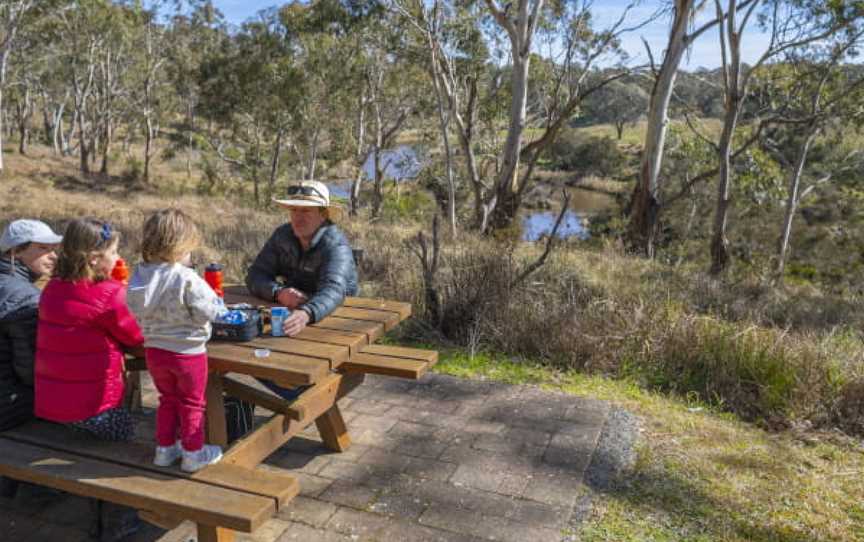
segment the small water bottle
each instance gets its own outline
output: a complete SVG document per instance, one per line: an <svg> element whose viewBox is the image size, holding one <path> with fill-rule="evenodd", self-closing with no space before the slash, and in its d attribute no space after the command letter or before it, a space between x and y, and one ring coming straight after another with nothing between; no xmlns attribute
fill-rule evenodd
<svg viewBox="0 0 864 542"><path fill-rule="evenodd" d="M223 266L214 262L208 265L205 269L204 278L214 291L220 298L224 298L223 281Z"/></svg>
<svg viewBox="0 0 864 542"><path fill-rule="evenodd" d="M271 333L273 337L284 336L283 325L285 320L290 313L289 308L277 306L271 308Z"/></svg>

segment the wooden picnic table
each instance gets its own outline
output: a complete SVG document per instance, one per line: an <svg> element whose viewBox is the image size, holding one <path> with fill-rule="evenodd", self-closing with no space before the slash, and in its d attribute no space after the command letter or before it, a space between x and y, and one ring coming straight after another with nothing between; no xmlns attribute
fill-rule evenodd
<svg viewBox="0 0 864 542"><path fill-rule="evenodd" d="M383 334L410 316L410 304L379 299L350 297L329 316L310 326L293 338L262 336L246 343L209 342L208 351L211 372L207 389L207 440L225 447L223 461L192 474L152 465L152 428L145 432L148 436L129 443L105 443L72 433L68 428L40 420L0 434L0 474L86 496L135 507L145 519L169 527L187 519L197 523L199 542L226 542L234 539L234 531L252 532L299 493L298 481L288 473L263 472L254 468L283 444L314 422L329 450L345 451L351 444L337 401L361 384L368 373L417 379L437 361L437 352L374 344ZM267 409L274 415L251 432L228 447L224 402L225 393ZM264 378L284 386L309 386L292 403L237 378L236 374ZM248 295L244 287L227 287L226 302L268 306L274 305ZM269 357L256 358L254 349L270 349ZM139 359L129 365L144 369Z"/></svg>
<svg viewBox="0 0 864 542"><path fill-rule="evenodd" d="M437 352L373 344L377 339L411 315L411 304L380 299L349 297L331 315L307 327L295 337L260 336L248 342L236 343L212 342L207 346L211 371L207 392L208 441L214 444L227 446L227 434L223 401L224 392L275 412L271 419L226 450L223 462L252 468L314 421L327 448L344 452L351 444L337 401L361 384L367 372L416 379L437 361ZM297 400L290 402L232 378L231 373L267 379L283 386L309 386ZM260 307L271 307L277 305L249 295L244 286L228 286L224 298L227 304L245 303ZM255 357L255 349L268 349L271 355L263 358Z"/></svg>

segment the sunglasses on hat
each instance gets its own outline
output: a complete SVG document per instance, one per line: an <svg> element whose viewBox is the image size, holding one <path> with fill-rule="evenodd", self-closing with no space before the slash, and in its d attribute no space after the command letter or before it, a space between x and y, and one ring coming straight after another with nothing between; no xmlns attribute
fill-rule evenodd
<svg viewBox="0 0 864 542"><path fill-rule="evenodd" d="M287 187L287 195L291 196L295 195L316 196L327 199L322 193L313 186L299 185L295 185Z"/></svg>

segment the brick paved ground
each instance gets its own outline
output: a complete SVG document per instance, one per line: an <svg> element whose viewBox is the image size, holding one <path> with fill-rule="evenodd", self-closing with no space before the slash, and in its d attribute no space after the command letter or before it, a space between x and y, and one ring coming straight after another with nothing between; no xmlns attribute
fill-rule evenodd
<svg viewBox="0 0 864 542"><path fill-rule="evenodd" d="M591 494L584 484L584 475L610 410L605 402L546 392L533 387L465 380L432 374L419 382L373 377L340 403L354 444L347 453L337 454L324 450L314 427L273 455L261 469L288 469L300 479L301 495L253 535L239 535L237 540L314 542L378 540L435 541L566 541L568 532L579 522ZM4 530L3 540L79 542L87 539L88 503L78 497L46 495L25 491L14 500L0 499L0 529ZM194 539L194 528L185 524L168 533L151 526L126 539L130 542L178 542ZM156 402L152 392L145 395L145 405Z"/></svg>

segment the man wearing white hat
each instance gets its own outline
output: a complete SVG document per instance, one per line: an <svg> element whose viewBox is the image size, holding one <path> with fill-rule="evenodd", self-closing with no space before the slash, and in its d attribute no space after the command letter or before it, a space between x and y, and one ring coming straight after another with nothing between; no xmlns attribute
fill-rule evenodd
<svg viewBox="0 0 864 542"><path fill-rule="evenodd" d="M357 295L357 276L352 250L343 233L331 220L342 209L331 204L327 185L316 181L302 181L289 187L285 198L273 201L289 211L290 222L277 228L260 252L247 273L246 284L251 293L263 299L276 302L293 310L283 326L287 336L297 335L308 323L320 321L339 306L347 295Z"/></svg>
<svg viewBox="0 0 864 542"><path fill-rule="evenodd" d="M57 260L56 248L62 237L53 232L49 226L41 221L24 219L11 222L0 236L0 431L12 427L32 418L33 402L33 369L38 307L40 292L33 284L39 277L51 275Z"/></svg>

